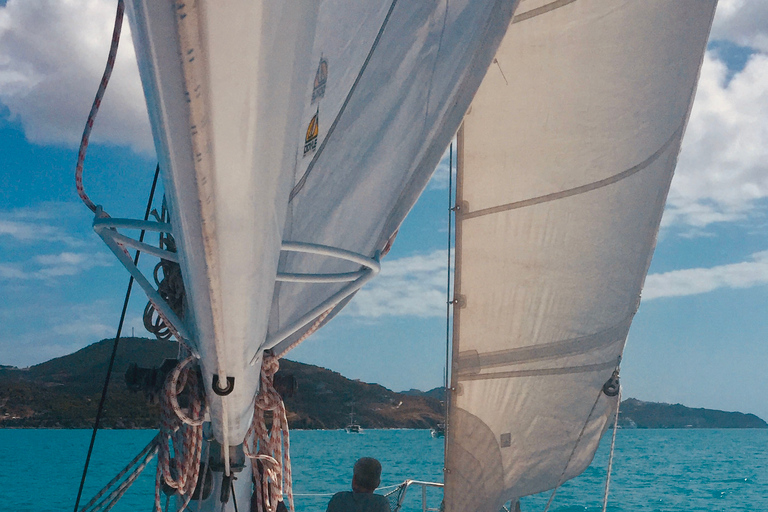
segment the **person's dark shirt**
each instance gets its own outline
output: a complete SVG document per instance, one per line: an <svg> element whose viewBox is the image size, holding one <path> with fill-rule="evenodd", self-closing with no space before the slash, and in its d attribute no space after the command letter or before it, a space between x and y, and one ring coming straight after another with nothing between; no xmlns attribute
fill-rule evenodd
<svg viewBox="0 0 768 512"><path fill-rule="evenodd" d="M370 493L360 493L348 491L344 491L335 494L331 499L328 505L326 512L391 512L388 500L384 496Z"/></svg>

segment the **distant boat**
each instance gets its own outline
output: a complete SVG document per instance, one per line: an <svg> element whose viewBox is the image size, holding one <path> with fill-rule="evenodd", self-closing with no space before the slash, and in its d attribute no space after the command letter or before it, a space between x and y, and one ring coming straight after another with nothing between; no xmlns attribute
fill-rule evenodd
<svg viewBox="0 0 768 512"><path fill-rule="evenodd" d="M435 427L431 429L431 436L434 438L443 438L445 435L445 424L443 423L438 423Z"/></svg>
<svg viewBox="0 0 768 512"><path fill-rule="evenodd" d="M349 415L350 417L349 424L345 427L346 433L362 433L363 429L359 424L354 421L354 412L353 407Z"/></svg>

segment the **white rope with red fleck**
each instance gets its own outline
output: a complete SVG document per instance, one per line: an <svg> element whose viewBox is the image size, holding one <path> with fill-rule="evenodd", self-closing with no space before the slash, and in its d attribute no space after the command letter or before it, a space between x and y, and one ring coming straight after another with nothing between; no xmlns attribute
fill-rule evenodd
<svg viewBox="0 0 768 512"><path fill-rule="evenodd" d="M281 353L276 356L276 360L281 358L304 341L315 332L319 329L323 322L326 318L333 310L337 306L334 304L317 318L311 327L299 338L293 343L284 349Z"/></svg>
<svg viewBox="0 0 768 512"><path fill-rule="evenodd" d="M147 466L158 450L158 441L161 434L157 434L139 454L98 493L85 505L81 508L79 512L86 512L107 511L112 507L135 481L141 473ZM97 501L114 487L127 473L128 477L118 486L105 499L100 502Z"/></svg>
<svg viewBox="0 0 768 512"><path fill-rule="evenodd" d="M90 112L83 133L79 150L75 176L78 195L91 211L96 211L96 206L84 191L83 180L83 167L91 131L98 111L107 86L114 67L120 36L124 12L124 0L118 0L117 10L114 25L111 45L106 66Z"/></svg>
<svg viewBox="0 0 768 512"><path fill-rule="evenodd" d="M279 368L279 359L271 353L266 353L263 360L261 375L261 389L255 400L253 420L245 438L244 447L245 455L251 459L258 506L256 512L274 512L279 501L286 495L290 503L290 512L295 512L292 485L292 478L289 445L290 447L289 431L285 407L281 397L274 387L274 376ZM269 410L273 412L271 431L267 431L264 413Z"/></svg>
<svg viewBox="0 0 768 512"><path fill-rule="evenodd" d="M188 505L198 481L202 448L204 412L202 408L196 370L186 367L196 358L192 355L181 361L166 380L165 389L161 399L161 418L160 445L155 485L155 512L162 512L161 499L160 495L163 483L176 490L177 494L184 498L178 510L182 510ZM179 405L178 397L186 388L190 407L188 415ZM171 457L171 443L173 447L174 457Z"/></svg>

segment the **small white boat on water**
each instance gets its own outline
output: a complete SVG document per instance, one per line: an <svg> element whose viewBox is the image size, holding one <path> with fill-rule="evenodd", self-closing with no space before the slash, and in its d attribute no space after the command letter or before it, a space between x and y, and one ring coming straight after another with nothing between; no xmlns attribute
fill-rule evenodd
<svg viewBox="0 0 768 512"><path fill-rule="evenodd" d="M155 508L161 509L161 491L173 496L178 506L207 511L274 510L282 500L293 510L287 420L273 380L280 358L334 317L378 271L402 221L426 185L447 145L458 132L455 269L445 462L444 511L449 512L496 512L520 497L556 488L586 469L620 402L618 370L627 334L637 307L689 113L715 7L715 0L453 0L449 2L405 2L394 0L330 0L314 2L128 0L129 17L170 215L154 221L111 218L94 204L96 230L149 296L152 321L180 340L185 356L166 381L164 429L138 462L160 453ZM166 277L177 269L183 284L174 304L144 276L125 249L131 247L162 260ZM158 249L119 232L139 229L163 233L165 240ZM83 510L98 510L99 498Z"/></svg>
<svg viewBox="0 0 768 512"><path fill-rule="evenodd" d="M354 414L354 409L352 409L349 416L349 422L345 428L347 433L353 433L358 434L363 432L362 427L355 421Z"/></svg>

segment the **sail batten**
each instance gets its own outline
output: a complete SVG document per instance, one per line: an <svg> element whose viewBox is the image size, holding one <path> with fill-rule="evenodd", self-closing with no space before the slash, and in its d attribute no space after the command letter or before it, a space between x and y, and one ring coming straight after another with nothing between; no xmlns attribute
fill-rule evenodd
<svg viewBox="0 0 768 512"><path fill-rule="evenodd" d="M610 2L599 0L523 0L467 113L459 137L455 296L450 408L446 440L446 512L497 512L505 501L555 488L588 467L619 399L602 388L617 369L645 279L691 104L714 10L715 0L630 0Z"/></svg>
<svg viewBox="0 0 768 512"><path fill-rule="evenodd" d="M617 183L645 169L658 159L669 147L680 139L684 125L683 123L672 135L660 148L644 161L614 175L576 187L506 204L463 213L461 218L465 220L482 216L557 200L590 192L597 189Z"/></svg>

